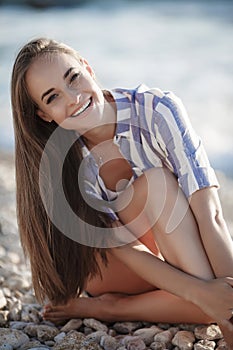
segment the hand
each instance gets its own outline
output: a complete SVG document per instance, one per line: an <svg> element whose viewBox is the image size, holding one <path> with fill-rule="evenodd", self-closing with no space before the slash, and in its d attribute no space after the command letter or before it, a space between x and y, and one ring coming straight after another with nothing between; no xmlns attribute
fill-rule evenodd
<svg viewBox="0 0 233 350"><path fill-rule="evenodd" d="M224 327L228 327L229 331L233 331L233 326L230 320L233 315L233 277L226 277L224 278L218 278L213 280L205 281L203 282L205 283L204 287L198 295L196 296L198 299L196 303L201 309L220 325L223 325Z"/></svg>

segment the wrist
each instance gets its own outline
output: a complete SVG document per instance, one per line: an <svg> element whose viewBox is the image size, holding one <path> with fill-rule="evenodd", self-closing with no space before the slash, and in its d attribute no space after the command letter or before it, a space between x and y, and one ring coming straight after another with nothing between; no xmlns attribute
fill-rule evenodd
<svg viewBox="0 0 233 350"><path fill-rule="evenodd" d="M185 300L189 301L198 306L200 306L202 298L206 293L207 281L200 279L198 279L196 278L195 282L191 288L189 286L187 289L184 296Z"/></svg>

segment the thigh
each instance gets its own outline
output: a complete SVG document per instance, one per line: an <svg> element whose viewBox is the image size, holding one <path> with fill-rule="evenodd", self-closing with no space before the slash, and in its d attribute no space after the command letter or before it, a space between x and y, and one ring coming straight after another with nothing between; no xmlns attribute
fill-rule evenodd
<svg viewBox="0 0 233 350"><path fill-rule="evenodd" d="M155 290L155 287L150 284L137 275L134 271L131 270L118 259L110 253L107 253L108 260L108 264L106 267L99 259L99 265L102 275L102 279L100 276L96 276L92 279L88 280L86 289L91 295L96 296L102 294L111 292L116 293L135 294L144 293L150 291ZM141 237L142 247L148 248L155 256L160 256L158 249L154 241L152 231L149 231Z"/></svg>
<svg viewBox="0 0 233 350"><path fill-rule="evenodd" d="M118 212L121 221L137 236L144 230L148 230L150 227L153 232L154 237L162 254L167 262L189 273L202 278L213 278L213 273L207 256L200 237L198 226L192 212L188 202L178 184L177 180L169 170L162 168L149 169L143 176L142 176L133 183L133 195L129 204ZM123 204L128 195L123 193L122 199Z"/></svg>

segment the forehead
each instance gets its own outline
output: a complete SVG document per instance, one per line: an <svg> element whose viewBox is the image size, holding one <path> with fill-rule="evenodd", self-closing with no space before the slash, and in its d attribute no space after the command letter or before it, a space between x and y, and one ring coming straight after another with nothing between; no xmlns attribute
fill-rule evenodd
<svg viewBox="0 0 233 350"><path fill-rule="evenodd" d="M65 74L69 68L76 68L81 69L81 64L76 57L65 53L53 54L55 53L40 57L33 62L29 68L26 74L26 82L28 91L32 98L37 101L43 92L51 88L56 88L59 83L63 80Z"/></svg>
<svg viewBox="0 0 233 350"><path fill-rule="evenodd" d="M31 65L28 70L28 72L33 72L35 73L39 71L43 71L48 70L48 71L59 70L63 71L67 68L73 67L77 67L81 66L81 65L77 58L71 55L63 53L50 53L48 54L40 57L34 61Z"/></svg>

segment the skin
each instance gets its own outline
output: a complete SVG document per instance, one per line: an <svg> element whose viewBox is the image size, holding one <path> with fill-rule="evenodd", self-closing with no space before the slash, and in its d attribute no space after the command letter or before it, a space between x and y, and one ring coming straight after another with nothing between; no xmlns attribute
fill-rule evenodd
<svg viewBox="0 0 233 350"><path fill-rule="evenodd" d="M220 325L230 349L233 349L233 327L230 321L233 307L233 268L233 251L231 238L222 215L221 207L216 189L211 187L195 192L188 203L182 194L178 194L179 189L173 175L168 171L161 169L153 169L146 174L152 178L155 185L154 192L162 196L150 196L144 175L133 182L134 195L132 201L125 209L118 212L120 221L115 228L136 233L139 228L145 235L131 244L109 250L109 265L107 269L102 265L103 281L97 277L87 282L87 289L94 297L90 299L82 297L70 300L66 305L53 306L49 304L45 307L44 318L55 322L73 317L95 317L104 320L140 320L156 322L182 322L205 323L215 321ZM130 179L131 175L129 164L120 154L116 157L117 150L112 141L114 135L116 115L115 105L104 99L103 93L95 81L93 71L85 59L79 62L71 56L64 54L52 56L52 61L42 57L31 65L27 73L26 80L29 93L38 106L37 115L47 122L54 121L64 128L77 131L82 134L90 150L94 149L98 156L103 155L103 142L111 147L114 154L114 160L110 160L100 168L100 174L107 187L114 190L121 179ZM182 218L177 225L173 225L171 234L166 233L169 220L177 221L172 209L173 207L182 208ZM150 223L151 215L159 215L155 225ZM90 100L90 106L77 116L77 113L83 106L87 106ZM161 189L164 179L167 190L166 196ZM110 181L108 175L110 170L116 175ZM128 191L125 190L119 200L123 200ZM136 224L131 224L135 218Z"/></svg>

